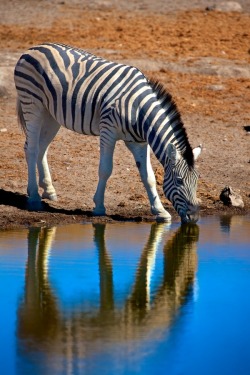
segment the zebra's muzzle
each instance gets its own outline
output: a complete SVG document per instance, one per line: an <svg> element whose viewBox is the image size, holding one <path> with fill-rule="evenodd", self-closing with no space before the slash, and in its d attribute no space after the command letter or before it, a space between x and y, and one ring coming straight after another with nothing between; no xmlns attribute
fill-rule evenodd
<svg viewBox="0 0 250 375"><path fill-rule="evenodd" d="M183 224L188 223L196 223L199 219L199 211L198 207L195 207L195 209L189 210L191 209L187 210L187 212L180 215L181 216L181 220Z"/></svg>

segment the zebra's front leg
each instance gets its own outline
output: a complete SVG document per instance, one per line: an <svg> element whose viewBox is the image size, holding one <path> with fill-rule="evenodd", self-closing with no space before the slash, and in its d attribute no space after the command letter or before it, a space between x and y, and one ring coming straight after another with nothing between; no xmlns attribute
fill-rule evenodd
<svg viewBox="0 0 250 375"><path fill-rule="evenodd" d="M44 199L48 199L53 201L57 201L57 197L55 189L52 183L52 181L51 177L47 160L47 150L44 152L42 152L42 155L38 157L38 161L37 166L38 164L39 178L39 185L44 191L42 195L43 200Z"/></svg>
<svg viewBox="0 0 250 375"><path fill-rule="evenodd" d="M98 216L104 216L106 213L104 202L104 198L107 182L112 173L113 165L113 155L116 141L114 139L104 140L100 135L100 151L99 174L99 179L96 191L93 200L95 204L95 208L93 210L93 215Z"/></svg>
<svg viewBox="0 0 250 375"><path fill-rule="evenodd" d="M128 148L132 153L134 157L143 183L147 192L150 203L151 209L151 213L156 216L156 222L167 222L171 221L171 215L164 208L159 197L156 187L156 181L154 173L151 165L150 158L150 148L147 143L138 143L124 142Z"/></svg>

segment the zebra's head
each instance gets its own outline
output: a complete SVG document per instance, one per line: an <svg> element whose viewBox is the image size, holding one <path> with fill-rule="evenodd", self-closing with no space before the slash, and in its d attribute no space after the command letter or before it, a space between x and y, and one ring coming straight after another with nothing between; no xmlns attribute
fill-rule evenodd
<svg viewBox="0 0 250 375"><path fill-rule="evenodd" d="M169 143L167 147L167 156L165 166L165 171L163 187L164 192L168 200L170 200L181 219L182 223L197 222L199 215L199 210L198 201L196 194L198 178L198 174L194 167L189 165L186 159L179 153L174 144ZM200 146L192 150L193 156L193 161L195 161L201 152L201 146Z"/></svg>

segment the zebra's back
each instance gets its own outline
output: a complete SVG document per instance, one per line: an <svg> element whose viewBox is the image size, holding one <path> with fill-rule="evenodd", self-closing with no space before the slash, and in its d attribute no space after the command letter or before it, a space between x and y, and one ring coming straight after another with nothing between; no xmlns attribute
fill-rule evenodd
<svg viewBox="0 0 250 375"><path fill-rule="evenodd" d="M16 86L20 100L23 106L36 103L38 107L45 107L56 120L61 125L80 133L86 134L99 135L100 130L99 127L101 117L108 112L117 99L125 92L129 92L137 85L138 79L146 83L146 79L142 73L137 69L133 67L109 61L95 56L85 51L60 44L52 44L48 43L37 46L30 49L20 57L15 69L15 80Z"/></svg>

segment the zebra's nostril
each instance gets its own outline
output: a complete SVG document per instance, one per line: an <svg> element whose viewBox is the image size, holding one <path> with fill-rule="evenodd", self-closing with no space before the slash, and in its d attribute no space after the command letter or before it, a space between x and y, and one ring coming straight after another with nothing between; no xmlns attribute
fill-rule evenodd
<svg viewBox="0 0 250 375"><path fill-rule="evenodd" d="M197 206L189 206L188 209L184 215L183 214L182 221L184 223L196 223L198 221L199 217L199 207Z"/></svg>
<svg viewBox="0 0 250 375"><path fill-rule="evenodd" d="M199 217L199 213L197 210L196 212L191 214L190 212L187 216L188 216L190 222L194 222L196 223L198 221Z"/></svg>

